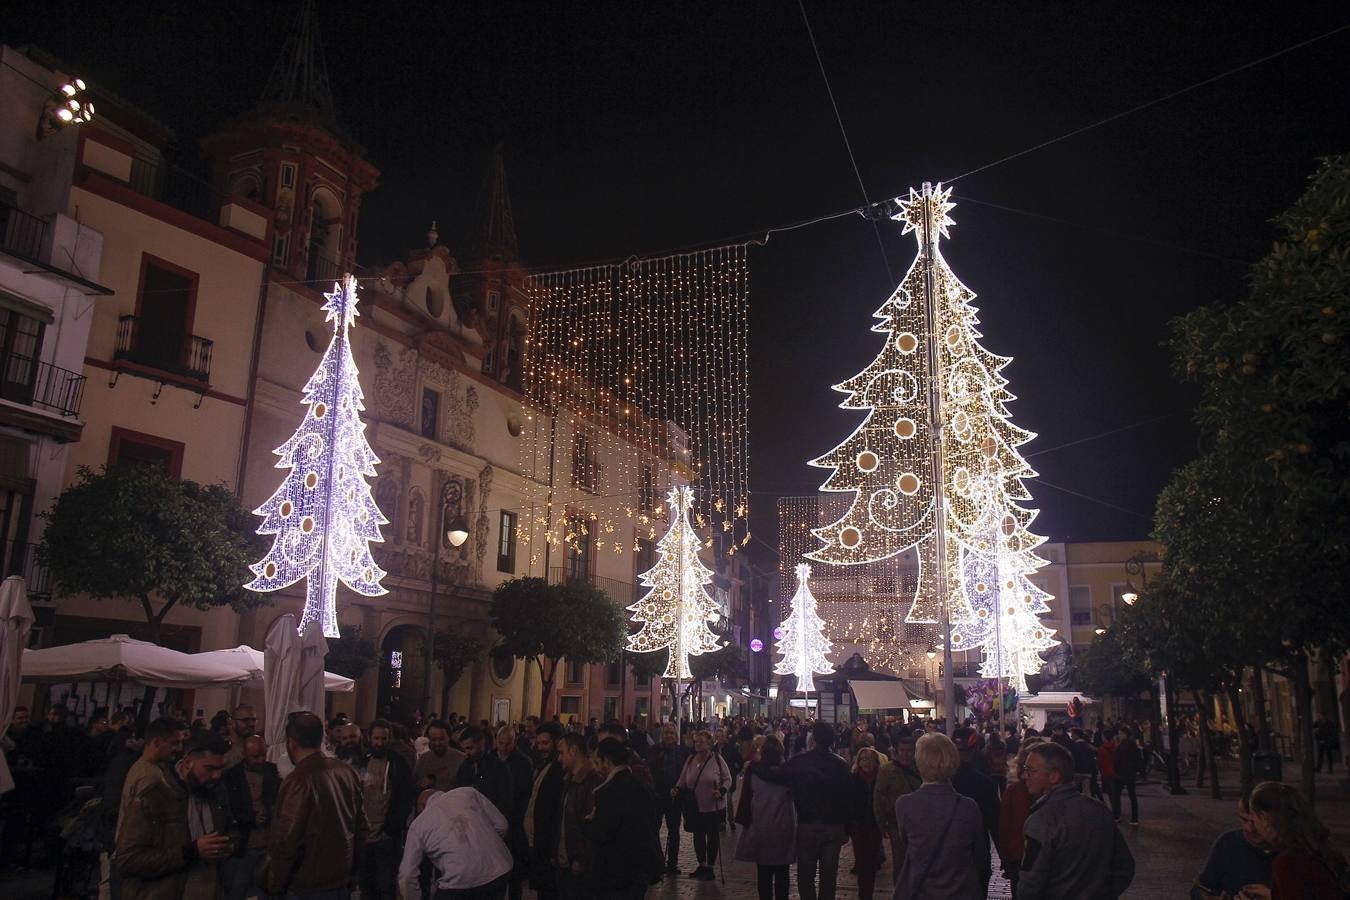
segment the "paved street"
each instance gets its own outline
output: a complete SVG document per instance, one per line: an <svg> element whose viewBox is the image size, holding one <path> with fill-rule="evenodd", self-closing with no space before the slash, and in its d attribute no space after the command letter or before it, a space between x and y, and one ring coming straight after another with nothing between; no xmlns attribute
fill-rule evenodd
<svg viewBox="0 0 1350 900"><path fill-rule="evenodd" d="M1220 832L1236 827L1236 771L1224 771L1223 782L1227 787L1222 800L1211 800L1207 789L1197 790L1188 782L1189 795L1172 797L1155 781L1140 786L1141 825L1122 826L1136 860L1136 878L1124 897L1141 900L1183 897L1205 858L1212 841ZM756 895L754 866L734 860L735 833L723 836L723 882L696 882L683 876L696 866L689 835L683 837L679 877L672 876L647 896L653 900L754 900ZM1343 783L1345 772L1318 776L1318 814L1345 847L1350 845L1350 792ZM52 873L48 870L0 873L0 896L8 900L46 900L52 896ZM856 879L848 872L853 864L851 849L846 846L842 856L838 900L857 900ZM1009 896L1006 885L998 878L988 896L1001 899ZM878 885L877 898L890 896L881 887L889 884L889 859ZM1298 784L1298 768L1286 765L1285 782ZM794 877L791 896L798 896Z"/></svg>

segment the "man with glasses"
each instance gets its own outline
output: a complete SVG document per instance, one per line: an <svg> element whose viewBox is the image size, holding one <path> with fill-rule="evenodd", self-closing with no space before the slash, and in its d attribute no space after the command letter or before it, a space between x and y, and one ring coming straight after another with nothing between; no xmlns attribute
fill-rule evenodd
<svg viewBox="0 0 1350 900"><path fill-rule="evenodd" d="M257 733L257 715L253 706L246 704L240 704L233 710L230 738L230 748L225 758L227 768L233 767L244 759L246 751L245 746L247 739Z"/></svg>
<svg viewBox="0 0 1350 900"><path fill-rule="evenodd" d="M1025 847L1017 889L1019 900L1049 900L1053 898L1119 898L1134 878L1134 860L1108 808L1080 793L1075 786L1073 754L1056 743L1041 743L1028 752L1023 777L1029 792L1036 799L1025 824Z"/></svg>

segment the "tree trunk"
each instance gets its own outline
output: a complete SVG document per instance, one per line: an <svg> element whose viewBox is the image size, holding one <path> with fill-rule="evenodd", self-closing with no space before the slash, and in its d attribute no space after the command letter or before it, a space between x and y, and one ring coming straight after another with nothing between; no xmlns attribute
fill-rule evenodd
<svg viewBox="0 0 1350 900"><path fill-rule="evenodd" d="M1213 799L1220 799L1221 795L1217 754L1211 725L1212 709L1212 695L1207 691L1198 691L1197 700L1200 715L1201 759L1198 769L1202 776L1207 765L1211 778L1210 794ZM1198 778L1197 787L1203 787L1203 783Z"/></svg>
<svg viewBox="0 0 1350 900"><path fill-rule="evenodd" d="M1262 666L1258 665L1252 667L1252 687L1255 711L1255 720L1253 724L1256 732L1257 747L1252 750L1268 751L1270 729L1266 714L1266 696Z"/></svg>
<svg viewBox="0 0 1350 900"><path fill-rule="evenodd" d="M1227 684L1227 693L1233 709L1234 722L1238 733L1240 788L1244 796L1251 790L1253 783L1252 761L1251 755L1254 750L1249 743L1245 709L1242 704L1242 698L1240 690L1241 680L1241 671L1237 681Z"/></svg>
<svg viewBox="0 0 1350 900"><path fill-rule="evenodd" d="M1316 750L1312 714L1313 702L1308 663L1308 658L1305 652L1301 650L1293 654L1290 664L1290 672L1295 694L1295 705L1298 721L1303 793L1311 807L1315 802L1315 758Z"/></svg>
<svg viewBox="0 0 1350 900"><path fill-rule="evenodd" d="M1169 792L1175 795L1187 793L1181 784L1178 762L1179 727L1176 706L1177 691L1170 676L1167 680L1165 693L1168 712L1167 726L1168 740L1168 746L1165 758L1167 768L1168 786Z"/></svg>
<svg viewBox="0 0 1350 900"><path fill-rule="evenodd" d="M550 696L556 677L558 664L558 660L552 660L546 677L544 673L544 659L536 656L535 661L540 670L542 685L541 691L540 710L539 714L541 721L546 721L546 711Z"/></svg>
<svg viewBox="0 0 1350 900"><path fill-rule="evenodd" d="M444 669L443 672L440 709L441 715L445 715L449 709L449 699L452 685L445 676Z"/></svg>

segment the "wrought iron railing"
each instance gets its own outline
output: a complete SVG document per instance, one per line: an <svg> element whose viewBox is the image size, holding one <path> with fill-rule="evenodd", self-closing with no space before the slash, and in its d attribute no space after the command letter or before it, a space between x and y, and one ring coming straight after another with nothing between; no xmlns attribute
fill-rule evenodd
<svg viewBox="0 0 1350 900"><path fill-rule="evenodd" d="M214 224L219 224L220 210L228 198L219 192L207 181L187 170L159 161L133 156L129 186L139 193Z"/></svg>
<svg viewBox="0 0 1350 900"><path fill-rule="evenodd" d="M213 341L192 334L165 335L160 328L148 324L146 318L133 315L120 316L114 358L207 382L210 377Z"/></svg>
<svg viewBox="0 0 1350 900"><path fill-rule="evenodd" d="M351 267L344 267L340 261L329 258L311 249L308 257L305 280L314 288L324 291L329 291L333 283L337 282L346 271L350 271Z"/></svg>
<svg viewBox="0 0 1350 900"><path fill-rule="evenodd" d="M40 261L44 252L48 225L45 220L10 205L0 203L0 246L5 252L31 260Z"/></svg>
<svg viewBox="0 0 1350 900"><path fill-rule="evenodd" d="M28 594L40 597L50 597L51 589L49 569L38 561L36 552L37 544L15 541L9 541L8 546L7 575L20 575L24 577Z"/></svg>
<svg viewBox="0 0 1350 900"><path fill-rule="evenodd" d="M580 582L590 584L603 591L612 599L626 606L634 602L638 597L632 583L594 575L588 572L584 573L574 571L566 567L550 567L548 581L553 584L572 582Z"/></svg>
<svg viewBox="0 0 1350 900"><path fill-rule="evenodd" d="M0 398L29 405L39 406L72 418L79 414L86 381L85 376L54 365L16 354L0 358L3 376L0 380Z"/></svg>

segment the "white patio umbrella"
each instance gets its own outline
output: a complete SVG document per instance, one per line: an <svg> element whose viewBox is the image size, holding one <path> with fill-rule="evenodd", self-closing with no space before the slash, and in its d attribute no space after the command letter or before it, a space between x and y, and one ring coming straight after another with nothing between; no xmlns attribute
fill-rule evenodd
<svg viewBox="0 0 1350 900"><path fill-rule="evenodd" d="M224 660L249 672L247 683L256 686L264 685L265 653L245 644L238 647L202 652L193 655L199 657ZM334 692L352 692L355 688L355 682L351 679L325 670L323 678L324 690Z"/></svg>
<svg viewBox="0 0 1350 900"><path fill-rule="evenodd" d="M23 578L19 576L9 576L0 586L0 735L7 731L17 703L23 654L34 619ZM2 747L0 747L0 795L14 789L15 785Z"/></svg>
<svg viewBox="0 0 1350 900"><path fill-rule="evenodd" d="M292 767L285 749L285 730L289 713L296 709L301 663L301 647L294 616L286 613L275 621L266 635L264 657L264 681L267 754L268 760L276 764L284 776Z"/></svg>
<svg viewBox="0 0 1350 900"><path fill-rule="evenodd" d="M301 641L301 660L297 698L299 708L309 710L323 719L325 711L325 690L326 674L324 668L328 644L320 628L309 627Z"/></svg>
<svg viewBox="0 0 1350 900"><path fill-rule="evenodd" d="M38 650L28 650L23 653L22 673L24 682L134 681L150 687L189 689L221 686L248 680L250 672L237 664L219 659L204 659L144 641L135 640L124 634L114 634L109 637Z"/></svg>

